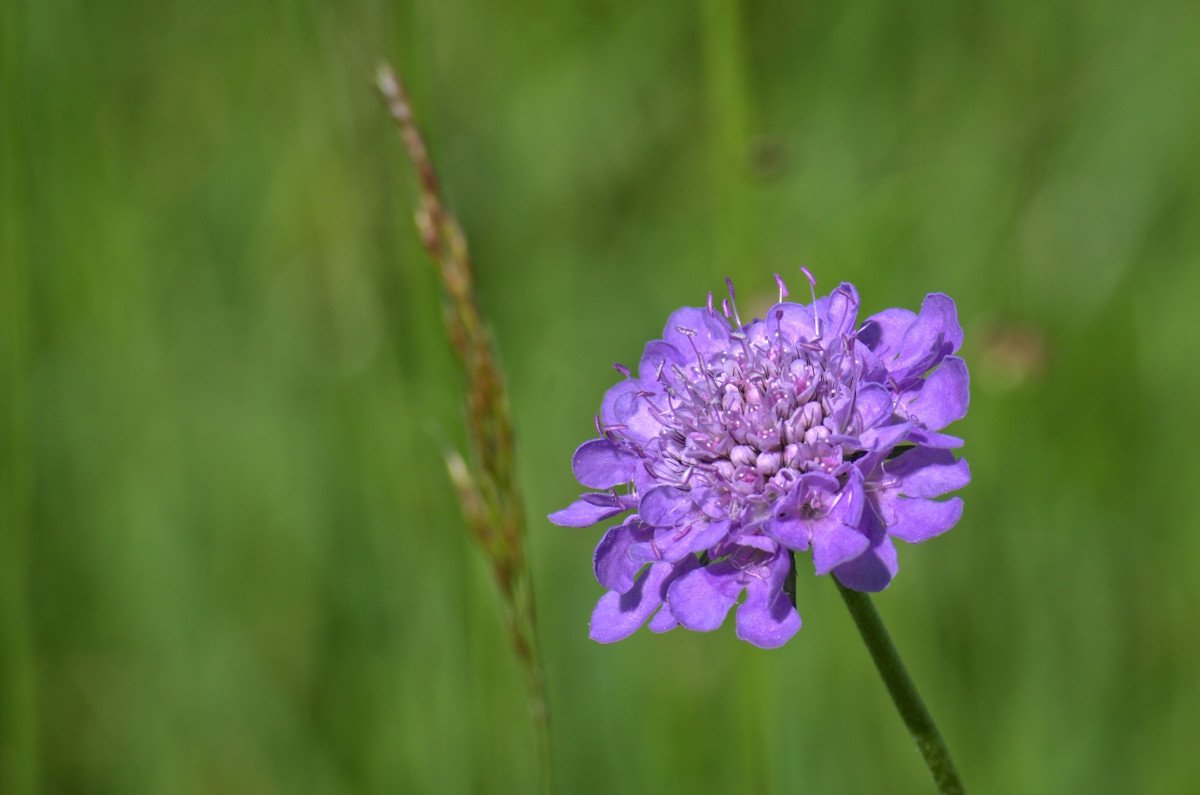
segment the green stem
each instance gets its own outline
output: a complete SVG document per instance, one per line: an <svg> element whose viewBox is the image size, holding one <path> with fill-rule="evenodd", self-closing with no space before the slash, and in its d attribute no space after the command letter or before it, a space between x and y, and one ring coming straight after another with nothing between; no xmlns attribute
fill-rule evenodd
<svg viewBox="0 0 1200 795"><path fill-rule="evenodd" d="M747 163L751 125L751 107L745 58L741 0L704 0L702 21L703 49L707 86L712 161L714 260L729 276L740 272L739 265L753 261L752 196Z"/></svg>
<svg viewBox="0 0 1200 795"><path fill-rule="evenodd" d="M923 702L896 649L877 610L867 594L847 588L833 578L900 714L920 751L939 791L945 795L962 795L964 788L955 769L948 750L928 710Z"/></svg>

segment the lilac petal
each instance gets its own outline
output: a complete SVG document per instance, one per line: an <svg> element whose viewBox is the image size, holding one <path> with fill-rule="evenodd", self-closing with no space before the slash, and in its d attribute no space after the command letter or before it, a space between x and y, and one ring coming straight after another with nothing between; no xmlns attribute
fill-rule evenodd
<svg viewBox="0 0 1200 795"><path fill-rule="evenodd" d="M628 509L620 504L610 505L597 505L586 498L593 495L586 495L583 499L577 500L567 507L548 516L549 521L557 525L567 527L586 527L622 513Z"/></svg>
<svg viewBox="0 0 1200 795"><path fill-rule="evenodd" d="M860 440L866 449L873 451L889 451L906 439L913 429L913 424L907 421L871 428L860 434Z"/></svg>
<svg viewBox="0 0 1200 795"><path fill-rule="evenodd" d="M763 527L765 532L788 548L800 551L807 551L810 541L809 529L801 514L801 510L808 499L809 488L799 480L789 493L777 501L773 514ZM837 480L830 478L833 482L833 488L837 487Z"/></svg>
<svg viewBox="0 0 1200 795"><path fill-rule="evenodd" d="M858 419L857 425L853 426L860 435L864 431L875 427L892 416L894 409L895 400L891 392L881 385L870 384L860 388L855 398L854 406Z"/></svg>
<svg viewBox="0 0 1200 795"><path fill-rule="evenodd" d="M826 574L835 567L860 555L870 546L870 540L859 528L865 501L862 476L858 469L850 469L850 481L837 497L834 505L824 517L810 521L814 564L818 576Z"/></svg>
<svg viewBox="0 0 1200 795"><path fill-rule="evenodd" d="M866 475L870 475L892 452L896 446L908 441L916 425L908 420L865 430L859 437L861 448L867 452L855 465Z"/></svg>
<svg viewBox="0 0 1200 795"><path fill-rule="evenodd" d="M635 576L645 563L630 556L630 547L635 543L643 540L651 534L651 530L635 520L609 529L595 550L593 562L594 573L598 582L610 590L623 594L633 587Z"/></svg>
<svg viewBox="0 0 1200 795"><path fill-rule="evenodd" d="M729 610L735 603L743 587L740 578L741 572L726 559L695 570L677 579L668 589L668 602L672 615L687 628L698 631L711 631L717 629L723 622Z"/></svg>
<svg viewBox="0 0 1200 795"><path fill-rule="evenodd" d="M834 434L838 433L839 429L851 427L851 416L855 408L853 394L848 393L841 396L829 398L831 410L827 415L823 424Z"/></svg>
<svg viewBox="0 0 1200 795"><path fill-rule="evenodd" d="M607 438L601 438L586 441L575 452L571 462L576 479L583 485L595 489L607 489L632 480L639 462L638 458L630 452L620 449Z"/></svg>
<svg viewBox="0 0 1200 795"><path fill-rule="evenodd" d="M838 492L839 484L837 479L826 474L814 472L801 476L790 493L779 501L775 513L765 526L766 532L773 538L788 548L799 551L807 551L812 538L812 525L810 520L804 516L803 511L815 491L830 495Z"/></svg>
<svg viewBox="0 0 1200 795"><path fill-rule="evenodd" d="M773 556L779 550L780 546L775 540L758 533L758 527L748 531L744 525L736 537L736 547L743 547L746 551L755 549L767 553L767 556ZM736 548L730 552L737 552Z"/></svg>
<svg viewBox="0 0 1200 795"><path fill-rule="evenodd" d="M659 633L667 632L676 628L680 625L678 621L670 611L669 606L664 604L660 610L652 617L647 626L652 632Z"/></svg>
<svg viewBox="0 0 1200 795"><path fill-rule="evenodd" d="M861 447L869 452L853 463L860 472L868 479L893 451L897 445L909 440L914 428L912 421L898 423L866 430L860 437Z"/></svg>
<svg viewBox="0 0 1200 795"><path fill-rule="evenodd" d="M888 371L877 354L871 350L858 338L854 336L852 346L852 355L860 364L861 375L860 379L861 383L876 383L886 385L891 379ZM863 333L859 331L854 334Z"/></svg>
<svg viewBox="0 0 1200 795"><path fill-rule="evenodd" d="M787 642L801 627L801 618L787 594L780 590L773 597L763 596L762 601L770 600L770 604L760 605L758 598L753 601L749 599L739 607L736 616L738 637L761 648L776 648Z"/></svg>
<svg viewBox="0 0 1200 795"><path fill-rule="evenodd" d="M729 532L731 524L728 520L723 521L714 521L702 523L693 529L686 541L687 552L694 553L710 549L724 539Z"/></svg>
<svg viewBox="0 0 1200 795"><path fill-rule="evenodd" d="M823 576L839 565L853 559L864 552L869 546L869 539L855 528L831 522L822 533L814 533L812 543L815 573L819 576Z"/></svg>
<svg viewBox="0 0 1200 795"><path fill-rule="evenodd" d="M589 634L592 639L602 643L609 643L621 640L635 632L664 601L667 589L676 578L692 570L693 565L686 562L676 565L665 563L655 563L638 577L632 588L623 594L611 590L600 598L592 615Z"/></svg>
<svg viewBox="0 0 1200 795"><path fill-rule="evenodd" d="M963 446L964 442L960 437L953 436L914 427L907 440L922 446L943 449L957 448Z"/></svg>
<svg viewBox="0 0 1200 795"><path fill-rule="evenodd" d="M857 313L860 303L856 288L851 284L843 281L830 295L824 309L821 335L826 339L840 341L842 337L854 328L857 318Z"/></svg>
<svg viewBox="0 0 1200 795"><path fill-rule="evenodd" d="M668 342L660 339L651 341L647 343L640 361L638 372L641 379L648 381L656 379L660 371L669 372L674 365L682 365L695 358L689 347L686 354Z"/></svg>
<svg viewBox="0 0 1200 795"><path fill-rule="evenodd" d="M724 319L705 308L685 307L674 312L669 318L664 329L663 339L687 356L689 361L693 359L696 351L705 356L724 350L728 345L730 337L730 327Z"/></svg>
<svg viewBox="0 0 1200 795"><path fill-rule="evenodd" d="M762 648L775 648L781 646L799 630L802 622L799 615L783 587L792 564L787 554L781 550L756 576L751 576L746 586L747 594L746 600L738 608L736 614L737 637Z"/></svg>
<svg viewBox="0 0 1200 795"><path fill-rule="evenodd" d="M920 390L913 390L900 397L910 415L919 421L928 429L936 431L965 416L969 401L969 376L965 362L960 357L950 356L944 359L938 369L921 382Z"/></svg>
<svg viewBox="0 0 1200 795"><path fill-rule="evenodd" d="M905 334L918 317L915 313L907 309L891 308L874 315L867 319L857 334L857 339L865 345L880 358L891 357L895 355Z"/></svg>
<svg viewBox="0 0 1200 795"><path fill-rule="evenodd" d="M947 531L956 524L962 514L963 502L958 496L945 501L899 498L881 500L884 504L885 521L890 521L886 532L909 543L919 543Z"/></svg>
<svg viewBox="0 0 1200 795"><path fill-rule="evenodd" d="M868 509L863 512L861 529L869 537L871 545L866 551L856 558L840 565L833 569L833 573L843 585L854 590L868 592L877 592L886 588L898 570L896 549L876 511Z"/></svg>
<svg viewBox="0 0 1200 795"><path fill-rule="evenodd" d="M970 482L970 471L966 459L956 459L946 450L933 448L917 447L884 464L887 481L894 481L892 489L908 497L928 498L937 497L965 486Z"/></svg>
<svg viewBox="0 0 1200 795"><path fill-rule="evenodd" d="M631 379L627 379L616 384L606 392L601 405L601 421L606 426L620 427L622 435L639 442L645 442L654 437L662 430L662 426L652 410L652 396L646 392L656 392L657 388L653 383Z"/></svg>
<svg viewBox="0 0 1200 795"><path fill-rule="evenodd" d="M711 519L718 520L728 515L728 497L716 489L701 486L691 488L691 499L700 511Z"/></svg>
<svg viewBox="0 0 1200 795"><path fill-rule="evenodd" d="M642 520L651 525L661 527L673 527L685 519L692 510L694 506L689 493L669 485L654 487L642 495L638 510Z"/></svg>
<svg viewBox="0 0 1200 795"><path fill-rule="evenodd" d="M672 562L680 561L686 556L711 548L723 539L728 532L730 526L730 522L712 522L700 521L677 527L662 527L654 529L654 537L635 544L630 548L629 553L634 560L645 562L664 560Z"/></svg>
<svg viewBox="0 0 1200 795"><path fill-rule="evenodd" d="M754 324L753 330L747 329L752 341L758 341L756 331L760 331L763 341L769 342L778 337L792 343L797 343L812 340L815 336L815 315L812 307L789 302L775 304L768 312L763 324Z"/></svg>
<svg viewBox="0 0 1200 795"><path fill-rule="evenodd" d="M935 366L946 356L957 351L961 346L963 335L953 300L943 294L935 293L926 296L919 314L898 345L894 360L888 363L889 370L898 381L917 376Z"/></svg>
<svg viewBox="0 0 1200 795"><path fill-rule="evenodd" d="M804 488L809 489L822 490L833 494L841 488L837 478L822 472L811 472L803 475L797 480L798 485Z"/></svg>
<svg viewBox="0 0 1200 795"><path fill-rule="evenodd" d="M844 586L853 590L865 592L876 592L884 590L891 582L898 570L898 564L895 547L888 537L853 560L834 568L833 573Z"/></svg>
<svg viewBox="0 0 1200 795"><path fill-rule="evenodd" d="M763 348L770 342L768 325L766 320L756 318L742 326L740 331L748 344L759 349ZM773 312L775 307L772 307L767 313Z"/></svg>
<svg viewBox="0 0 1200 795"><path fill-rule="evenodd" d="M777 517L770 520L764 528L767 533L785 547L798 551L806 551L809 547L811 540L810 529L808 523L797 517Z"/></svg>
<svg viewBox="0 0 1200 795"><path fill-rule="evenodd" d="M624 639L634 632L644 623L651 613L662 604L658 596L658 586L671 569L671 564L659 563L648 568L636 581L633 587L624 593L609 591L598 601L591 618L589 636L600 643L609 643Z"/></svg>

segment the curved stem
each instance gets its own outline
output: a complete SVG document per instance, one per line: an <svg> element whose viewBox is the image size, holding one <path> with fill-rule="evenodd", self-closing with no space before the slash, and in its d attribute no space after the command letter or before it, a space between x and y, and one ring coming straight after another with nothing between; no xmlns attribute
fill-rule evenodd
<svg viewBox="0 0 1200 795"><path fill-rule="evenodd" d="M945 795L962 795L964 788L951 760L949 752L928 710L924 704L895 647L869 595L845 587L834 579L893 701L920 751L939 791Z"/></svg>

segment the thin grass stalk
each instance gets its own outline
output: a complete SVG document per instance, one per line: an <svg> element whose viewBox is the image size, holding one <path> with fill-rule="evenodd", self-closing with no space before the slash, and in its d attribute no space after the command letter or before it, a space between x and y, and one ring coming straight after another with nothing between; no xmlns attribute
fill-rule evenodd
<svg viewBox="0 0 1200 795"><path fill-rule="evenodd" d="M490 331L476 299L472 261L466 237L456 217L446 206L436 172L404 85L390 65L382 64L377 71L377 86L393 119L418 179L419 206L415 218L421 242L439 273L444 290L443 316L447 333L467 380L468 456L452 451L447 454L447 467L472 535L487 559L503 603L506 631L525 678L531 715L537 741L543 789L548 792L553 788L548 705L544 671L536 640L535 600L524 547L524 512L514 464L514 437L506 386Z"/></svg>

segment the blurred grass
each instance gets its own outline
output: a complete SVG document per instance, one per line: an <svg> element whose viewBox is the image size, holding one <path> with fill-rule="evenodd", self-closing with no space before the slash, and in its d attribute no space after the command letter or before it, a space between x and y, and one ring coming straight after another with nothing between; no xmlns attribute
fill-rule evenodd
<svg viewBox="0 0 1200 795"><path fill-rule="evenodd" d="M960 425L974 473L963 524L941 541L901 552L902 576L877 600L973 792L1187 792L1197 785L1200 512L1188 489L1199 478L1195 296L1200 294L1200 106L1200 8L1187 3L795 4L506 3L234 3L181 2L3 4L0 289L0 790L65 792L528 791L537 780L518 671L508 656L489 575L468 541L439 459L442 440L460 440L459 390L438 319L437 285L411 231L412 179L369 82L376 54L392 54L408 75L447 185L476 251L482 295L510 375L563 792L735 791L926 792L925 775L830 583L799 578L803 632L784 650L767 654L735 642L732 633L640 635L610 648L586 640L586 622L599 591L588 570L598 532L554 529L540 519L576 493L567 463L619 361L632 362L674 306L697 302L729 272L749 301L805 262L827 287L854 280L870 313L941 289L959 300L975 382L971 415Z"/></svg>

